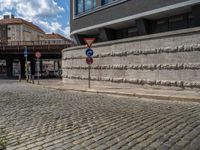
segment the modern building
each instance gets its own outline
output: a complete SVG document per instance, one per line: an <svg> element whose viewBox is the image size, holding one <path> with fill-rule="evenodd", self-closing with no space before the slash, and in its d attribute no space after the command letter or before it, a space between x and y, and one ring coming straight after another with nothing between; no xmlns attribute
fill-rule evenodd
<svg viewBox="0 0 200 150"><path fill-rule="evenodd" d="M71 3L71 36L76 40L78 44L84 44L83 37L96 37L96 42L100 42L137 36L157 33L188 28L200 26L200 0L72 0Z"/></svg>
<svg viewBox="0 0 200 150"><path fill-rule="evenodd" d="M32 23L27 21L20 18L15 18L14 15L4 15L4 18L0 20L0 28L3 28L4 32L5 31L5 27L6 25L7 33L7 34L2 35L1 38L4 38L4 42L7 37L6 43L7 42L18 42L33 41L37 41L44 40L45 38L45 32L40 28ZM3 27L4 25L4 28ZM1 32L1 29L0 30Z"/></svg>

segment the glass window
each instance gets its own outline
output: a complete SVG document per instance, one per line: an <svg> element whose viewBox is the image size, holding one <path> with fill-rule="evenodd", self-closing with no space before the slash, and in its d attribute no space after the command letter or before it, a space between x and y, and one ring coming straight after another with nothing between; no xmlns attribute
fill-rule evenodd
<svg viewBox="0 0 200 150"><path fill-rule="evenodd" d="M79 14L92 9L96 7L96 0L77 0L76 3L76 8L77 6L76 10L77 14Z"/></svg>
<svg viewBox="0 0 200 150"><path fill-rule="evenodd" d="M77 13L82 13L83 11L83 0L77 0Z"/></svg>
<svg viewBox="0 0 200 150"><path fill-rule="evenodd" d="M90 10L92 7L92 0L85 0L85 10Z"/></svg>
<svg viewBox="0 0 200 150"><path fill-rule="evenodd" d="M116 0L102 0L102 5L115 1Z"/></svg>

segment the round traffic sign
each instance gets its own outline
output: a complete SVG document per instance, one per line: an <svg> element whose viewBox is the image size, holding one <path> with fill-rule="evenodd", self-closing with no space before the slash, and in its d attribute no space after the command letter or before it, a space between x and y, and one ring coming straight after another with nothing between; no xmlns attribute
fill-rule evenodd
<svg viewBox="0 0 200 150"><path fill-rule="evenodd" d="M39 58L41 57L41 54L38 50L35 54L36 57Z"/></svg>
<svg viewBox="0 0 200 150"><path fill-rule="evenodd" d="M93 63L93 58L91 57L87 57L86 59L86 63L89 65Z"/></svg>
<svg viewBox="0 0 200 150"><path fill-rule="evenodd" d="M87 48L89 49L86 49L85 53L88 57L92 57L94 53L94 52L91 48Z"/></svg>

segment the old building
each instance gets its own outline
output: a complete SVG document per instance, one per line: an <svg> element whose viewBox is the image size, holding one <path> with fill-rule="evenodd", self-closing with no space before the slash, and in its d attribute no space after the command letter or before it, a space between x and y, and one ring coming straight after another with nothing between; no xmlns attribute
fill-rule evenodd
<svg viewBox="0 0 200 150"><path fill-rule="evenodd" d="M6 44L8 39L7 30L7 25L0 25L0 45L5 45Z"/></svg>
<svg viewBox="0 0 200 150"><path fill-rule="evenodd" d="M20 18L15 18L12 14L11 16L7 15L4 15L4 18L0 20L0 26L7 26L7 34L5 34L0 37L6 39L7 38L6 42L20 42L31 41L35 41L44 40L45 34L45 32L40 28L32 23L27 21ZM4 37L4 35L8 36L6 37Z"/></svg>
<svg viewBox="0 0 200 150"><path fill-rule="evenodd" d="M0 19L0 76L5 76L9 77L18 76L21 74L22 77L25 77L25 72L26 70L25 66L27 66L27 72L35 76L35 72L38 71L36 65L36 58L35 54L37 50L41 53L40 62L40 70L41 74L46 70L42 70L43 63L46 59L51 60L54 71L60 69L61 67L60 63L61 59L61 53L62 49L66 48L71 46L71 41L58 34L47 34L39 27L30 22L27 21L20 18L16 18L12 15L4 15L3 19ZM27 52L25 55L25 46L27 48ZM25 60L25 56L27 59L27 65L25 65L26 61ZM3 60L3 64L1 60Z"/></svg>
<svg viewBox="0 0 200 150"><path fill-rule="evenodd" d="M61 35L57 33L53 33L51 34L47 34L45 35L45 39L46 43L53 44L71 44L71 40L68 39Z"/></svg>
<svg viewBox="0 0 200 150"><path fill-rule="evenodd" d="M200 0L71 0L71 34L76 40L80 44L84 44L82 37L96 37L96 42L106 41L144 35L157 33L170 31L175 30L200 26Z"/></svg>

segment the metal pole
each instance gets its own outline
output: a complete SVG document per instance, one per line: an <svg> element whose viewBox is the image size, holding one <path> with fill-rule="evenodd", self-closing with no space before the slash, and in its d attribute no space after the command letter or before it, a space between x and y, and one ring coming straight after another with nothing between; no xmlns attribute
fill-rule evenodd
<svg viewBox="0 0 200 150"><path fill-rule="evenodd" d="M32 84L34 84L34 75L32 75Z"/></svg>
<svg viewBox="0 0 200 150"><path fill-rule="evenodd" d="M90 79L91 81L90 76L90 63L88 67L89 67L89 70L88 78L89 84L88 82L89 85L89 89L90 87Z"/></svg>
<svg viewBox="0 0 200 150"><path fill-rule="evenodd" d="M40 65L39 62L39 58L37 58L37 68L38 74L37 72L38 82L38 86L39 84L39 74L40 68L39 70Z"/></svg>
<svg viewBox="0 0 200 150"><path fill-rule="evenodd" d="M21 82L21 72L22 68L21 70L21 64L19 60L19 82Z"/></svg>
<svg viewBox="0 0 200 150"><path fill-rule="evenodd" d="M19 75L19 82L21 82L21 75Z"/></svg>
<svg viewBox="0 0 200 150"><path fill-rule="evenodd" d="M25 64L26 76L26 80L28 83L28 70L27 57L25 57Z"/></svg>
<svg viewBox="0 0 200 150"><path fill-rule="evenodd" d="M31 83L32 77L31 73L30 75L29 73L29 83Z"/></svg>

